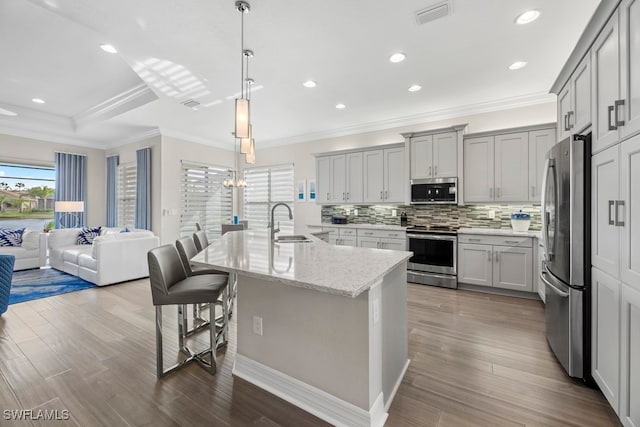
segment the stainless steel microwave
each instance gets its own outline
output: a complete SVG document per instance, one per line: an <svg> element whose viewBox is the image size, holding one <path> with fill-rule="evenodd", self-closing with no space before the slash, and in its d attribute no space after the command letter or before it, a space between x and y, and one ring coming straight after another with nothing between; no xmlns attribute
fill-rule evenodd
<svg viewBox="0 0 640 427"><path fill-rule="evenodd" d="M457 204L457 178L437 178L419 179L411 180L411 204Z"/></svg>

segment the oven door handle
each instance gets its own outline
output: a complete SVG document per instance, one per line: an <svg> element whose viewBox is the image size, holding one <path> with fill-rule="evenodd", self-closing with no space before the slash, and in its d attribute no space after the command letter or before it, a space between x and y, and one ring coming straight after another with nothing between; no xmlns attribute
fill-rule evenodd
<svg viewBox="0 0 640 427"><path fill-rule="evenodd" d="M407 234L407 239L411 239L432 240L440 240L453 241L457 241L457 236L444 235L426 234Z"/></svg>

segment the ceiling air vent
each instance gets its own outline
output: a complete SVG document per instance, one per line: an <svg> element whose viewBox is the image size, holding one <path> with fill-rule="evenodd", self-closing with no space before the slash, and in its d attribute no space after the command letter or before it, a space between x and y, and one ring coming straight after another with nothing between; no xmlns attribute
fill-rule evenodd
<svg viewBox="0 0 640 427"><path fill-rule="evenodd" d="M196 101L192 99L190 99L181 103L183 104L181 105L194 109L199 106L200 106L200 102Z"/></svg>
<svg viewBox="0 0 640 427"><path fill-rule="evenodd" d="M449 0L445 0L430 6L415 13L417 25L421 25L449 15L451 12L451 5Z"/></svg>

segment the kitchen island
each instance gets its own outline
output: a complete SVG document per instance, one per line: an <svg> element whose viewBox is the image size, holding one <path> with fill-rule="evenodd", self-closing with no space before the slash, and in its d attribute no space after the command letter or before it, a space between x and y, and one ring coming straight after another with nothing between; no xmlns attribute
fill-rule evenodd
<svg viewBox="0 0 640 427"><path fill-rule="evenodd" d="M335 425L362 426L380 426L384 424L389 407L409 364L407 343L406 267L410 252L334 246L312 237L309 242L293 243L272 243L267 232L239 231L225 234L193 259L220 270L236 273L239 279L235 315L237 323L237 353L232 373Z"/></svg>

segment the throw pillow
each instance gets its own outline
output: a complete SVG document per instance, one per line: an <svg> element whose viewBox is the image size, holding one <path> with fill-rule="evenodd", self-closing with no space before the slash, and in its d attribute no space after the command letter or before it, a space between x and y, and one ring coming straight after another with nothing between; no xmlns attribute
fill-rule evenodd
<svg viewBox="0 0 640 427"><path fill-rule="evenodd" d="M76 244L83 245L88 245L93 243L94 238L100 236L101 226L96 227L83 227L80 231L77 238Z"/></svg>
<svg viewBox="0 0 640 427"><path fill-rule="evenodd" d="M20 247L22 244L22 237L25 227L20 229L0 229L0 246L11 247Z"/></svg>
<svg viewBox="0 0 640 427"><path fill-rule="evenodd" d="M128 227L126 227L119 232L121 233L127 233L131 231Z"/></svg>

